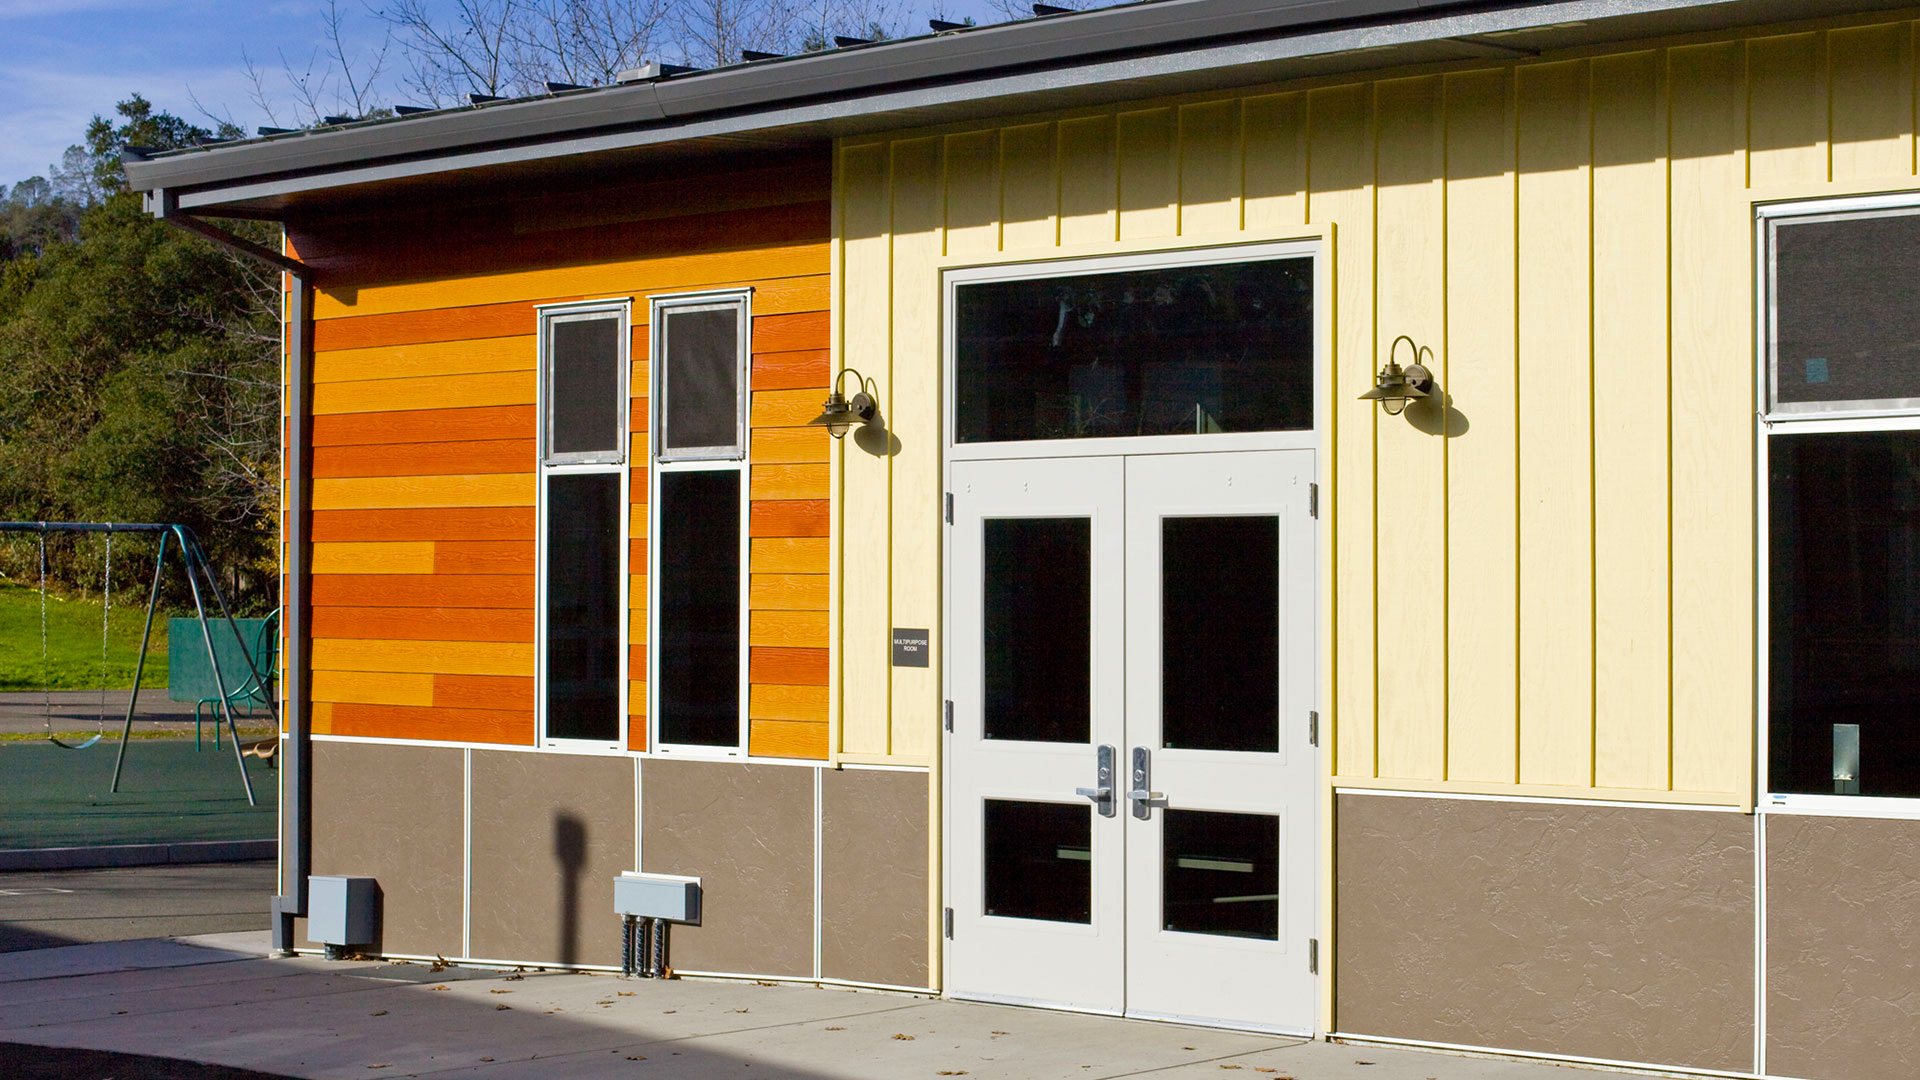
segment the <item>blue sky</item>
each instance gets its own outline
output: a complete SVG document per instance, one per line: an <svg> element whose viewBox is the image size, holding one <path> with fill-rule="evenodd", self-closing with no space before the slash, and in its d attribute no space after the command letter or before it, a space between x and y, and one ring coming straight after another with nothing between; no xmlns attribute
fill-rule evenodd
<svg viewBox="0 0 1920 1080"><path fill-rule="evenodd" d="M114 104L137 91L168 112L208 124L195 102L250 129L270 121L251 103L243 53L269 72L269 90L290 106L281 75L282 58L303 66L313 54L322 31L320 0L0 0L0 36L5 39L8 62L0 67L0 185L45 173L69 145L79 142L90 116L111 113ZM952 17L970 13L987 23L988 0L952 0L943 5ZM375 38L380 29L355 0L348 0L349 25Z"/></svg>

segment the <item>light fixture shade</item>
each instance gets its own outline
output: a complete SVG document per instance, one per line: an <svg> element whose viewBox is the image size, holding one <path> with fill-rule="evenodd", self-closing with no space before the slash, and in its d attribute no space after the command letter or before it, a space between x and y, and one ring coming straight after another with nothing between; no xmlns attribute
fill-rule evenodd
<svg viewBox="0 0 1920 1080"><path fill-rule="evenodd" d="M810 421L809 424L827 427L832 436L839 438L855 423L865 424L872 420L876 413L875 405L871 397L864 392L856 393L850 401L836 389L828 397L823 404L821 415Z"/></svg>
<svg viewBox="0 0 1920 1080"><path fill-rule="evenodd" d="M1360 400L1379 401L1389 415L1397 415L1405 409L1407 403L1428 397L1432 386L1431 374L1425 367L1417 363L1403 368L1391 358L1377 375L1374 386L1359 396Z"/></svg>

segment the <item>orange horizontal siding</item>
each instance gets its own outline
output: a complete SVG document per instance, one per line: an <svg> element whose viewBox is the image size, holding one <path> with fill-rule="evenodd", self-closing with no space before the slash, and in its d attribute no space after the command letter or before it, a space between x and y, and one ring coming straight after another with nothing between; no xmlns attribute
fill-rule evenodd
<svg viewBox="0 0 1920 1080"><path fill-rule="evenodd" d="M828 310L761 317L753 319L751 347L752 354L791 352L829 348L830 334L830 322Z"/></svg>
<svg viewBox="0 0 1920 1080"><path fill-rule="evenodd" d="M755 719L749 721L749 753L755 756L823 760L828 756L828 726L824 723Z"/></svg>
<svg viewBox="0 0 1920 1080"><path fill-rule="evenodd" d="M314 350L327 351L533 334L537 332L537 313L530 302L512 302L317 320L313 328ZM548 302L562 302L579 297L557 297Z"/></svg>
<svg viewBox="0 0 1920 1080"><path fill-rule="evenodd" d="M771 389L816 388L822 392L822 397L832 375L830 364L830 351L826 349L807 349L796 351L762 353L752 356L751 386L754 390Z"/></svg>
<svg viewBox="0 0 1920 1080"><path fill-rule="evenodd" d="M312 456L313 477L371 477L417 475L480 474L532 472L536 465L536 451L534 439L315 447ZM420 435L434 434L424 429Z"/></svg>
<svg viewBox="0 0 1920 1080"><path fill-rule="evenodd" d="M783 537L828 537L830 532L829 499L813 499L809 500L757 501L751 505L750 536L760 538Z"/></svg>
<svg viewBox="0 0 1920 1080"><path fill-rule="evenodd" d="M531 712L535 707L536 681L533 677L462 675L437 674L432 676L432 704L438 707L517 711Z"/></svg>
<svg viewBox="0 0 1920 1080"><path fill-rule="evenodd" d="M761 428L752 430L750 440L750 460L757 464L788 463L827 463L830 459L831 437L824 427L803 426L786 428Z"/></svg>
<svg viewBox="0 0 1920 1080"><path fill-rule="evenodd" d="M356 638L448 641L533 642L535 621L530 612L485 608L358 607L315 607L310 618L313 638Z"/></svg>
<svg viewBox="0 0 1920 1080"><path fill-rule="evenodd" d="M311 537L314 542L472 540L534 540L536 527L536 510L532 507L483 507L475 508L447 508L344 510L315 511L312 516Z"/></svg>
<svg viewBox="0 0 1920 1080"><path fill-rule="evenodd" d="M331 734L352 736L519 745L532 745L534 741L534 716L532 711L399 706L335 703L331 711Z"/></svg>
<svg viewBox="0 0 1920 1080"><path fill-rule="evenodd" d="M488 542L436 542L434 546L433 573L446 575L477 574L481 575L534 574L536 565L536 552L534 543L520 542Z"/></svg>
<svg viewBox="0 0 1920 1080"><path fill-rule="evenodd" d="M311 588L312 604L317 608L323 606L376 607L383 606L533 609L535 598L535 579L530 573L518 575L314 575Z"/></svg>
<svg viewBox="0 0 1920 1080"><path fill-rule="evenodd" d="M402 444L419 442L424 432L446 441L499 440L509 438L533 439L536 431L535 407L529 404L464 408L422 408L380 412L344 413L314 416L312 426L314 447L366 444ZM430 403L397 397L391 403L424 405Z"/></svg>
<svg viewBox="0 0 1920 1080"><path fill-rule="evenodd" d="M749 651L750 683L825 686L829 683L830 651L826 648L754 647Z"/></svg>

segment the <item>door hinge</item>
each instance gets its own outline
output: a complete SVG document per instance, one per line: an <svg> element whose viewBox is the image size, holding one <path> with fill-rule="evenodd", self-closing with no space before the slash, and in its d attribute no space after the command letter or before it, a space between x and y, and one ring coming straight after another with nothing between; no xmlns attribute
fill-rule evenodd
<svg viewBox="0 0 1920 1080"><path fill-rule="evenodd" d="M1309 745L1319 747L1319 717L1317 711L1309 711Z"/></svg>
<svg viewBox="0 0 1920 1080"><path fill-rule="evenodd" d="M1316 519L1319 517L1319 492L1317 483L1310 483L1309 488L1309 510L1310 516Z"/></svg>
<svg viewBox="0 0 1920 1080"><path fill-rule="evenodd" d="M952 907L947 907L943 909L943 934L945 939L952 940L954 936L954 913Z"/></svg>
<svg viewBox="0 0 1920 1080"><path fill-rule="evenodd" d="M944 496L944 519L946 524L951 525L954 519L954 498L953 493L947 492Z"/></svg>
<svg viewBox="0 0 1920 1080"><path fill-rule="evenodd" d="M1319 960L1318 956L1319 950L1319 944L1317 938L1310 938L1308 944L1308 966L1310 974L1318 974Z"/></svg>
<svg viewBox="0 0 1920 1080"><path fill-rule="evenodd" d="M946 699L943 704L943 725L945 731L951 733L954 729L954 702L950 699Z"/></svg>

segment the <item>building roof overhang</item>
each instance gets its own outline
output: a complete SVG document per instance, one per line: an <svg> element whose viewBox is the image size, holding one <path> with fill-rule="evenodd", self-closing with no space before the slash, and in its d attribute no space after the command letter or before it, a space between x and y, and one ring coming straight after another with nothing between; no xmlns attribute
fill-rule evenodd
<svg viewBox="0 0 1920 1080"><path fill-rule="evenodd" d="M1602 44L1901 7L1895 0L1558 0L1494 3L1453 0L1142 0L1137 3L552 94L159 154L126 163L130 183L158 213L295 220L477 188L526 191L582 169L661 169L681 160L816 147L834 138L967 120L1402 66L1527 57Z"/></svg>

